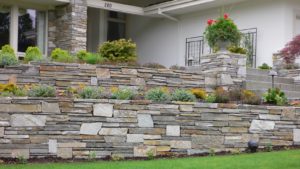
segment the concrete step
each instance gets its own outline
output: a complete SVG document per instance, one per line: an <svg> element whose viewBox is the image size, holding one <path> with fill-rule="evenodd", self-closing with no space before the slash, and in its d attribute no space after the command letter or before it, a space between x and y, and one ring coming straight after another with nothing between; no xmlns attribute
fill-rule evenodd
<svg viewBox="0 0 300 169"><path fill-rule="evenodd" d="M264 70L251 68L247 68L247 75L264 75L268 76L269 72L269 70Z"/></svg>
<svg viewBox="0 0 300 169"><path fill-rule="evenodd" d="M264 75L259 75L247 74L246 80L251 81L265 82L269 82L272 83L272 77ZM292 84L294 84L294 79L292 78L278 77L274 77L274 82L277 83Z"/></svg>
<svg viewBox="0 0 300 169"><path fill-rule="evenodd" d="M259 90L263 89L264 90L268 89L272 87L272 83L268 82L255 81L251 81L247 80L245 85L246 89L255 89ZM291 84L281 83L275 83L275 87L278 88L280 88L282 90L289 91L293 91L300 92L300 85Z"/></svg>
<svg viewBox="0 0 300 169"><path fill-rule="evenodd" d="M282 90L285 94L288 99L292 100L299 99L300 97L300 92L290 91L286 91ZM247 89L253 91L255 93L259 96L263 96L263 94L267 92L267 90L263 90L251 89Z"/></svg>

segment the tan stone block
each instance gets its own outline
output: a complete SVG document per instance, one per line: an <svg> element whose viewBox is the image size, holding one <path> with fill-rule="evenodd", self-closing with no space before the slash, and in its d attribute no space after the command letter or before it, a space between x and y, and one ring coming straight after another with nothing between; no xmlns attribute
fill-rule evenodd
<svg viewBox="0 0 300 169"><path fill-rule="evenodd" d="M154 146L137 146L139 147L134 147L134 157L147 157L149 153L152 153L155 157L157 153L156 147Z"/></svg>
<svg viewBox="0 0 300 169"><path fill-rule="evenodd" d="M223 127L222 130L223 133L229 133L227 132L232 133L247 133L248 132L248 128L240 127Z"/></svg>
<svg viewBox="0 0 300 169"><path fill-rule="evenodd" d="M71 159L72 157L72 148L58 148L57 152L57 156L64 159Z"/></svg>
<svg viewBox="0 0 300 169"><path fill-rule="evenodd" d="M157 146L157 151L160 152L167 152L171 150L171 147L169 146Z"/></svg>
<svg viewBox="0 0 300 169"><path fill-rule="evenodd" d="M7 113L36 113L41 112L41 105L39 104L0 104L1 110L0 108L0 112Z"/></svg>
<svg viewBox="0 0 300 169"><path fill-rule="evenodd" d="M2 138L4 135L4 127L0 127L0 137Z"/></svg>
<svg viewBox="0 0 300 169"><path fill-rule="evenodd" d="M22 157L26 159L29 159L29 149L15 149L11 151L11 157L14 158L18 158Z"/></svg>
<svg viewBox="0 0 300 169"><path fill-rule="evenodd" d="M97 78L100 79L109 79L111 77L110 70L108 69L101 68L97 68L96 70Z"/></svg>
<svg viewBox="0 0 300 169"><path fill-rule="evenodd" d="M170 144L171 148L182 149L190 149L192 147L191 142L192 141L182 141L172 140L174 141L170 141Z"/></svg>

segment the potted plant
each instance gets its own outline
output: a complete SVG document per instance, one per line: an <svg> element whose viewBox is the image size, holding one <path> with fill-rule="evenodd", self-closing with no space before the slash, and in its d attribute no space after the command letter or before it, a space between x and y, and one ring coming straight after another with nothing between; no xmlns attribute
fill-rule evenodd
<svg viewBox="0 0 300 169"><path fill-rule="evenodd" d="M233 21L234 20L230 19L228 14L224 14L224 16L220 17L216 20L209 19L207 22L208 25L204 33L205 37L208 42L209 46L214 49L218 48L221 52L227 51L227 48L232 45L238 45L238 42L239 44L241 38L241 34L236 25Z"/></svg>

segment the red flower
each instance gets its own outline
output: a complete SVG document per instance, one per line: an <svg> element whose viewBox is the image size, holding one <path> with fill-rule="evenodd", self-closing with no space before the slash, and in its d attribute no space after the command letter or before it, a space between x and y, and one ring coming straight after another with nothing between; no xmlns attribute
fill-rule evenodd
<svg viewBox="0 0 300 169"><path fill-rule="evenodd" d="M225 13L224 15L224 19L228 19L229 18L229 14Z"/></svg>
<svg viewBox="0 0 300 169"><path fill-rule="evenodd" d="M208 25L212 25L214 22L215 21L211 19L210 18L207 22Z"/></svg>

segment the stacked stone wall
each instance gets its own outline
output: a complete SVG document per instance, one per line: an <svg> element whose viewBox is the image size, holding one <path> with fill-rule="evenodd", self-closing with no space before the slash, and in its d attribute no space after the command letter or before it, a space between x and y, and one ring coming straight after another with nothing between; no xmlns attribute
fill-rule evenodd
<svg viewBox="0 0 300 169"><path fill-rule="evenodd" d="M97 158L104 158L108 156L117 155L127 157L146 157L150 151L155 155L190 155L222 151L244 151L247 147L247 142L251 140L258 141L261 148L268 146L291 146L300 144L300 108L288 107L255 106L228 104L184 103L155 104L148 101L89 100L42 99L38 98L1 98L0 103L0 157L5 158L23 157L28 158L36 158L49 157L69 159L74 158L88 158L90 154L95 153Z"/></svg>

